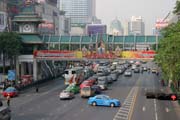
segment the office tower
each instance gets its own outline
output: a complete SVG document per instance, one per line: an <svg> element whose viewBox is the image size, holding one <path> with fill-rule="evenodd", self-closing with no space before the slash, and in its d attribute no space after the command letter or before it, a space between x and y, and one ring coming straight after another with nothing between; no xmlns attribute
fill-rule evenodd
<svg viewBox="0 0 180 120"><path fill-rule="evenodd" d="M132 16L131 20L132 21L128 22L128 34L131 35L144 35L145 33L145 26L143 20L141 16L135 17L137 16Z"/></svg>
<svg viewBox="0 0 180 120"><path fill-rule="evenodd" d="M92 22L92 19L95 15L95 0L60 0L59 2L59 6L60 10L65 11L65 16L70 18L71 20L71 26L85 26L87 24Z"/></svg>
<svg viewBox="0 0 180 120"><path fill-rule="evenodd" d="M113 20L110 25L110 34L115 35L123 35L123 28L120 21L116 18L116 19Z"/></svg>

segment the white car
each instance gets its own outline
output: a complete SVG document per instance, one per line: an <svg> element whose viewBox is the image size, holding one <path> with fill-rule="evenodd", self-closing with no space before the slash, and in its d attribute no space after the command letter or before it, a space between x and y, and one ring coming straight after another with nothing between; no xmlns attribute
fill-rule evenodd
<svg viewBox="0 0 180 120"><path fill-rule="evenodd" d="M124 76L132 76L132 72L130 71L125 71Z"/></svg>
<svg viewBox="0 0 180 120"><path fill-rule="evenodd" d="M59 97L61 100L66 99L70 99L74 98L74 93L71 92L66 90L63 90L59 95Z"/></svg>

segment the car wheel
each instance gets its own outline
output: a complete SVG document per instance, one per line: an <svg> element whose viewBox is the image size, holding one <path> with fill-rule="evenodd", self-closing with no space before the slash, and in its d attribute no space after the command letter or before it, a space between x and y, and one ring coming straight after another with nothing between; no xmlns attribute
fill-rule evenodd
<svg viewBox="0 0 180 120"><path fill-rule="evenodd" d="M111 102L110 107L115 107L115 105L116 104L112 103Z"/></svg>
<svg viewBox="0 0 180 120"><path fill-rule="evenodd" d="M97 105L96 102L92 102L92 105L95 106Z"/></svg>

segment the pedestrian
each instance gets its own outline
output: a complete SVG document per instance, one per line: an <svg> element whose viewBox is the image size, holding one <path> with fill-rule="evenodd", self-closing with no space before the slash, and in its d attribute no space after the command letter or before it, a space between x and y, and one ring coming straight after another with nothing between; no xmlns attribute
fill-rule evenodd
<svg viewBox="0 0 180 120"><path fill-rule="evenodd" d="M39 92L39 88L37 86L36 88L36 92L38 93Z"/></svg>
<svg viewBox="0 0 180 120"><path fill-rule="evenodd" d="M10 94L8 94L7 97L7 105L10 106Z"/></svg>

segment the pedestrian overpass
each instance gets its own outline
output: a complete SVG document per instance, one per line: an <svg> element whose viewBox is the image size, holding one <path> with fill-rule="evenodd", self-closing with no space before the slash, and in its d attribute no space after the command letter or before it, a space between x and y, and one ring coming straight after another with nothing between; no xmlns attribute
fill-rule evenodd
<svg viewBox="0 0 180 120"><path fill-rule="evenodd" d="M146 36L135 36L131 35L123 36L116 36L105 34L97 34L95 35L89 35L91 36L85 35L67 36L61 35L63 36L46 35L42 36L42 39L44 43L48 44L48 48L50 49L65 50L78 50L76 49L82 50L83 47L89 48L89 45L92 45L95 49L96 44L100 42L101 41L103 41L107 49L110 45L112 48L112 50L116 50L114 49L118 46L123 50L127 50L125 49L131 50L135 49L139 46L143 46L145 47L154 45L157 50L158 48L158 44L162 36L144 35Z"/></svg>

